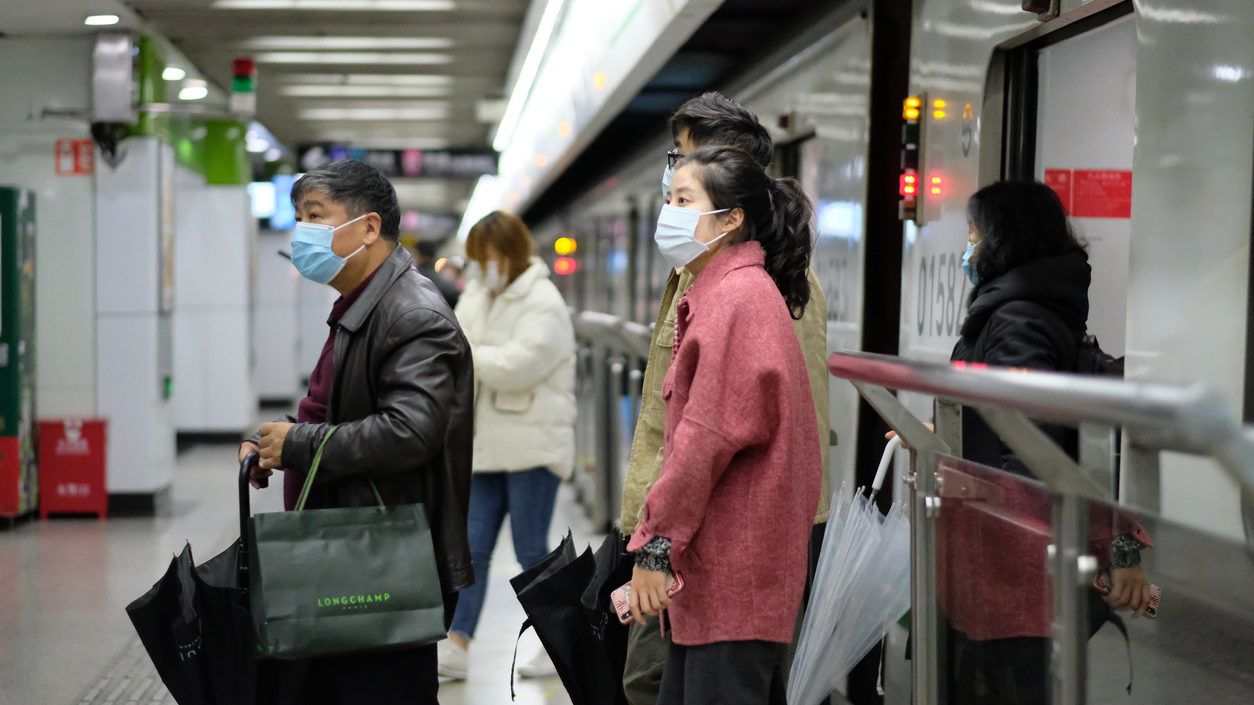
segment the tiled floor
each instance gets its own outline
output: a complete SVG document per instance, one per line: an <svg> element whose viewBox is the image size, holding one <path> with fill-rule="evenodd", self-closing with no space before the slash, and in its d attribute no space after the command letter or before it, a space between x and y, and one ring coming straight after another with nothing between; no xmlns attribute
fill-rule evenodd
<svg viewBox="0 0 1254 705"><path fill-rule="evenodd" d="M189 540L198 559L210 558L238 536L234 449L230 446L198 446L179 456L170 513L159 518L66 519L24 523L0 532L0 705L67 705L71 703L171 703L138 643L123 608L162 575L171 557ZM441 702L447 705L496 705L509 702L509 670L515 638L523 618L507 579L518 572L506 532L498 548L500 559L489 572L490 588L479 637L473 646L470 679L463 683L447 683L442 687ZM580 542L596 542L567 488L563 488L551 532L555 542L570 524ZM517 681L518 703L530 705L570 703L559 681ZM280 482L252 495L254 512L281 509ZM540 647L532 636L520 647L520 663Z"/></svg>

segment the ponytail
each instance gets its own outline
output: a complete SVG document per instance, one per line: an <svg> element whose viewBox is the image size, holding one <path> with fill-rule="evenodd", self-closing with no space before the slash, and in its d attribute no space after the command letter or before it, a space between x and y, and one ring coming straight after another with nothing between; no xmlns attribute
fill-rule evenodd
<svg viewBox="0 0 1254 705"><path fill-rule="evenodd" d="M717 209L741 208L746 216L738 232L737 241L758 241L765 253L765 269L772 278L795 320L802 317L811 295L808 272L814 236L814 214L811 202L794 178L772 180L749 154L737 147L714 146L699 148L680 163L700 166L699 179Z"/></svg>
<svg viewBox="0 0 1254 705"><path fill-rule="evenodd" d="M811 296L808 272L813 242L813 210L811 202L795 178L771 179L768 193L772 209L773 226L766 232L758 232L756 239L761 243L766 255L765 267L785 300L794 319L800 320Z"/></svg>

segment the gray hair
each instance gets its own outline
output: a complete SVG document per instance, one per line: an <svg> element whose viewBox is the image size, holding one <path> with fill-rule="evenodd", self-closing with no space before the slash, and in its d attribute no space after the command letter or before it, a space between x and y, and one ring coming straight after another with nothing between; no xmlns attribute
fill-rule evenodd
<svg viewBox="0 0 1254 705"><path fill-rule="evenodd" d="M375 167L358 160L341 160L323 166L308 172L294 183L291 193L292 205L298 205L301 199L312 191L319 190L325 192L331 200L344 206L350 218L373 212L378 214L382 222L381 235L386 239L395 241L399 238L400 220L400 209L395 191L391 183L381 171Z"/></svg>

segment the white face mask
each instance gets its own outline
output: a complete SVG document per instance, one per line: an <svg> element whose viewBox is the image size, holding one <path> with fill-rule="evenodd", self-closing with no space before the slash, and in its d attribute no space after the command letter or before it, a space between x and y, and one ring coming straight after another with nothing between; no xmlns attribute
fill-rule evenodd
<svg viewBox="0 0 1254 705"><path fill-rule="evenodd" d="M675 174L675 169L668 164L668 165L664 170L662 178L662 195L664 199L669 195L670 186Z"/></svg>
<svg viewBox="0 0 1254 705"><path fill-rule="evenodd" d="M498 293L504 289L504 278L500 272L500 268L497 262L493 260L489 260L486 264L482 280L485 287L494 292Z"/></svg>
<svg viewBox="0 0 1254 705"><path fill-rule="evenodd" d="M701 216L725 212L731 209L723 209L703 212L667 204L662 206L654 236L655 241L663 257L673 269L687 265L709 250L710 246L728 234L722 233L708 243L703 243L695 238L695 232Z"/></svg>

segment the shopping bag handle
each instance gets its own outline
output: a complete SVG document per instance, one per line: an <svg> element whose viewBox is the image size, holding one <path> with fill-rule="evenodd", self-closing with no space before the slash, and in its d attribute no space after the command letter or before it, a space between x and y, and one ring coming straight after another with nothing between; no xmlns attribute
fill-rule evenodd
<svg viewBox="0 0 1254 705"><path fill-rule="evenodd" d="M319 445L295 506L294 511L302 511L305 507L317 473L321 464L326 445L337 430L337 426L329 426ZM377 504L381 508L386 506L372 478L367 477L368 481Z"/></svg>
<svg viewBox="0 0 1254 705"><path fill-rule="evenodd" d="M318 447L294 509L296 511L302 511L305 507L317 473L321 463L326 445L337 429L337 426L329 426Z"/></svg>

